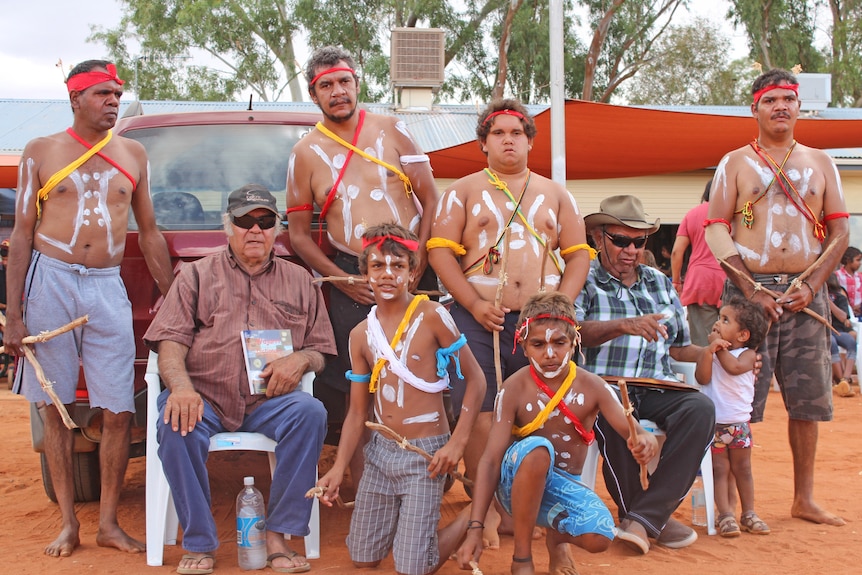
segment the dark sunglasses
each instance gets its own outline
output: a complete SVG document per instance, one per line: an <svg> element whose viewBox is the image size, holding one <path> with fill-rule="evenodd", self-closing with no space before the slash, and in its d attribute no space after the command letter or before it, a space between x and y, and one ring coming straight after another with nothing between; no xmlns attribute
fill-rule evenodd
<svg viewBox="0 0 862 575"><path fill-rule="evenodd" d="M604 232L605 236L609 239L614 246L621 248L626 248L632 243L636 249L644 248L648 238L647 236L635 237L631 237L620 234L611 234L607 232Z"/></svg>
<svg viewBox="0 0 862 575"><path fill-rule="evenodd" d="M241 216L231 216L231 220L234 225L247 230L251 229L257 224L261 230L271 229L275 226L277 221L275 214L269 214L259 217L255 217L248 214Z"/></svg>

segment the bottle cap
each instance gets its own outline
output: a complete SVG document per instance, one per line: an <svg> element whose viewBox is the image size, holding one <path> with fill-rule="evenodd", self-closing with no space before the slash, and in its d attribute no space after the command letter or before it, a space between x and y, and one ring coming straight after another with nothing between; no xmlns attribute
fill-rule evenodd
<svg viewBox="0 0 862 575"><path fill-rule="evenodd" d="M243 481L245 486L255 485L254 484L254 477L250 476L244 477Z"/></svg>

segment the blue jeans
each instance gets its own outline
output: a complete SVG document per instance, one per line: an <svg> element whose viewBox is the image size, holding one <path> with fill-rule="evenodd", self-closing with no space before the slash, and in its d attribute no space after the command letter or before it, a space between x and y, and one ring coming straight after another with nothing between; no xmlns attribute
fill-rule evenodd
<svg viewBox="0 0 862 575"><path fill-rule="evenodd" d="M268 530L303 537L309 534L309 523L312 501L304 495L316 483L316 469L326 431L326 412L321 402L304 392L298 391L266 400L246 417L242 425L237 431L262 433L276 441L276 464L269 496L266 522ZM158 422L159 455L173 498L183 532L182 548L194 553L211 552L219 547L216 525L211 512L211 493L206 465L211 435L226 431L212 407L204 401L204 417L186 437L163 423L163 415L169 391L165 389L158 398L160 416Z"/></svg>

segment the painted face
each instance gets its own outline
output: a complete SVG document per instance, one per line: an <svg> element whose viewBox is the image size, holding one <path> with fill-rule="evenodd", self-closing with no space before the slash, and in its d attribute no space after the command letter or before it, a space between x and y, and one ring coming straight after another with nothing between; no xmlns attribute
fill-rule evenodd
<svg viewBox="0 0 862 575"><path fill-rule="evenodd" d="M631 279L636 273L636 268L642 257L646 242L647 234L643 231L617 225L608 225L593 229L593 237L597 245L601 247L601 263L611 275L621 280ZM627 244L624 248L616 244Z"/></svg>
<svg viewBox="0 0 862 575"><path fill-rule="evenodd" d="M232 223L233 234L228 237L228 242L235 257L243 264L250 267L263 263L269 256L272 250L275 239L277 226L262 230L257 223L249 230ZM272 212L264 208L258 208L247 214L257 218L272 214Z"/></svg>
<svg viewBox="0 0 862 575"><path fill-rule="evenodd" d="M324 115L331 121L338 123L343 123L350 119L356 111L358 97L358 83L355 77L348 71L341 70L320 77L315 84L311 93L311 98L319 107ZM349 67L343 60L335 64L334 68ZM329 68L323 66L315 70L316 74Z"/></svg>
<svg viewBox="0 0 862 575"><path fill-rule="evenodd" d="M735 345L740 342L739 337L742 329L738 322L736 309L725 306L720 309L718 321L717 319L713 326L713 332L717 333L721 338L730 342Z"/></svg>
<svg viewBox="0 0 862 575"><path fill-rule="evenodd" d="M572 338L568 336L562 322L555 320L538 320L531 324L522 344L525 355L535 369L547 379L552 379L558 376L565 370L572 356L574 345Z"/></svg>
<svg viewBox="0 0 862 575"><path fill-rule="evenodd" d="M73 92L70 97L73 109L85 120L93 123L98 129L107 130L114 126L118 117L120 99L123 93L122 86L114 81L110 80L92 86L80 92Z"/></svg>
<svg viewBox="0 0 862 575"><path fill-rule="evenodd" d="M792 131L799 114L800 102L796 93L791 90L778 87L763 94L757 104L752 104L752 112L760 127L770 131L781 132Z"/></svg>
<svg viewBox="0 0 862 575"><path fill-rule="evenodd" d="M376 297L386 300L391 300L405 295L414 275L410 269L408 256L404 255L399 256L389 253L383 253L376 247L372 247L367 254L367 280Z"/></svg>
<svg viewBox="0 0 862 575"><path fill-rule="evenodd" d="M501 115L493 118L491 127L487 137L482 147L488 155L489 164L526 164L528 153L533 142L526 134L521 120L515 116L507 115Z"/></svg>

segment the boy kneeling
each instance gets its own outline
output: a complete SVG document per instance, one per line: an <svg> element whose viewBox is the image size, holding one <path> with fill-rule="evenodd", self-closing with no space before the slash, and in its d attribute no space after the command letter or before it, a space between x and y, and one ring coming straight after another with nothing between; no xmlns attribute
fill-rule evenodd
<svg viewBox="0 0 862 575"><path fill-rule="evenodd" d="M592 552L605 551L615 536L614 520L602 500L579 480L588 447L594 440L593 426L599 410L623 438L629 435L626 415L614 391L598 376L577 368L571 359L579 339L572 302L559 291L534 295L522 309L517 337L530 364L507 379L496 397L494 417L488 443L480 461L473 491L473 504L466 538L456 554L462 569L482 553L482 520L495 492L500 503L514 518L514 550L511 572L516 575L534 573L531 549L534 524L545 527L551 574L576 572L567 544L573 544ZM638 426L638 436L628 438L628 446L637 461L645 464L657 453L655 437Z"/></svg>

